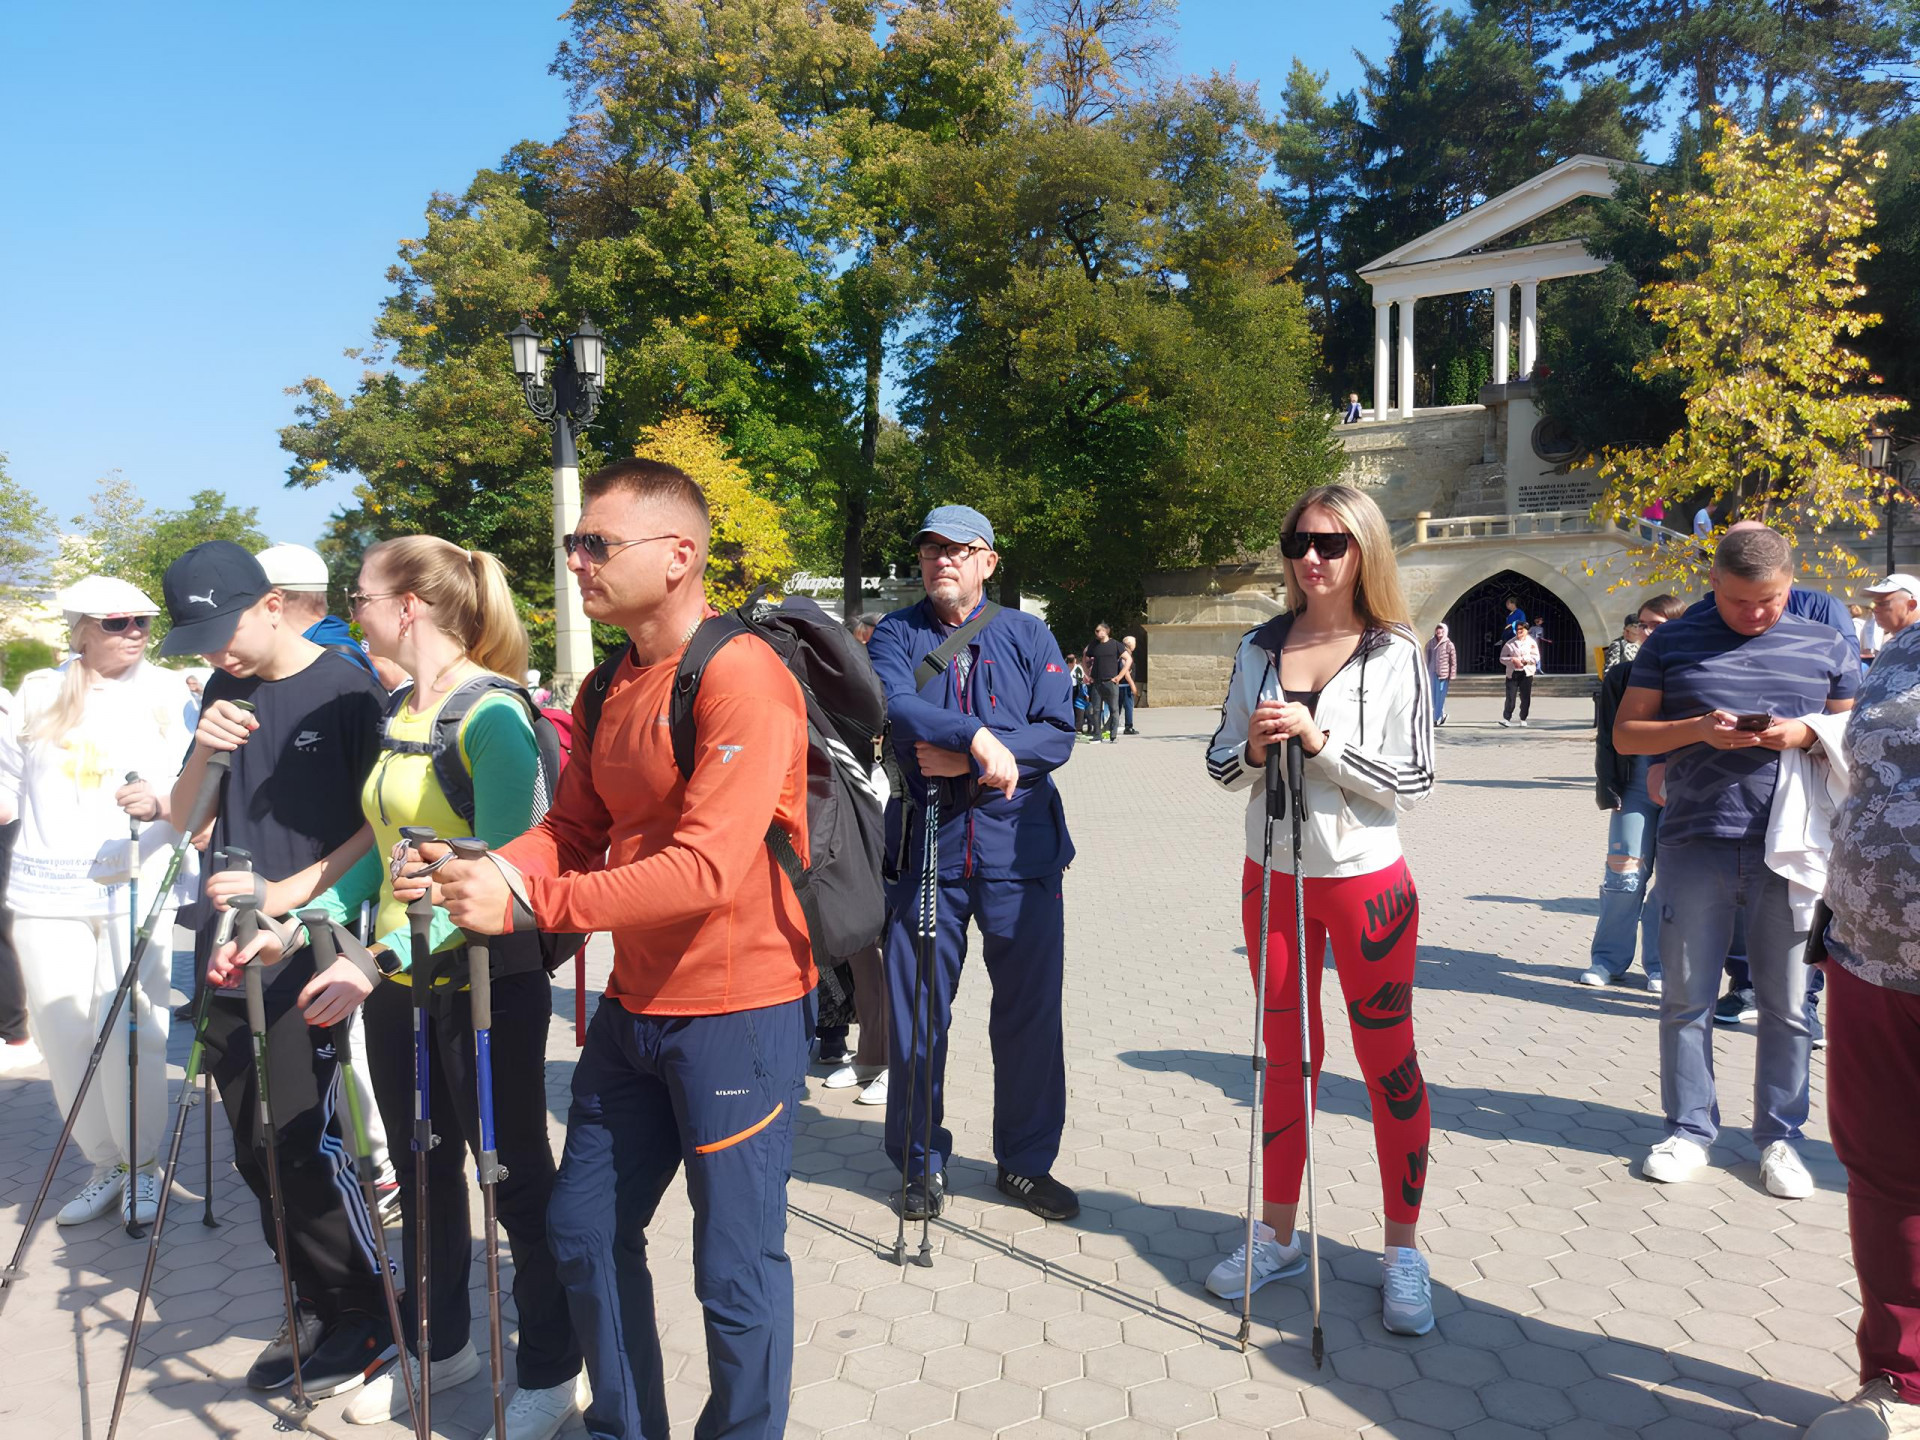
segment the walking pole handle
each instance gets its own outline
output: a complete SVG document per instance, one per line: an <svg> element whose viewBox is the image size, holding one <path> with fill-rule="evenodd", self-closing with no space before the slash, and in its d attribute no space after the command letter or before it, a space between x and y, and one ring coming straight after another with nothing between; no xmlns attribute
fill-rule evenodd
<svg viewBox="0 0 1920 1440"><path fill-rule="evenodd" d="M1285 815L1286 788L1282 775L1282 757L1278 746L1270 745L1267 751L1264 766L1266 813L1269 818L1277 818Z"/></svg>
<svg viewBox="0 0 1920 1440"><path fill-rule="evenodd" d="M1300 736L1296 734L1288 738L1286 759L1287 769L1287 782L1292 792L1294 818L1297 824L1304 816L1304 745ZM1271 749L1269 755L1270 765L1273 757Z"/></svg>
<svg viewBox="0 0 1920 1440"><path fill-rule="evenodd" d="M467 936L470 964L470 1000L473 1027L477 1030L491 1030L491 985L489 936L468 932ZM488 851L487 843L473 838L461 838L446 841L456 857L464 861L483 860Z"/></svg>
<svg viewBox="0 0 1920 1440"><path fill-rule="evenodd" d="M258 960L249 960L244 967L244 994L249 1027L255 1037L264 1035L267 1028L264 1000L264 982ZM252 897L243 896L231 901L231 907L236 913L235 936L243 949L257 935L258 917L255 902Z"/></svg>

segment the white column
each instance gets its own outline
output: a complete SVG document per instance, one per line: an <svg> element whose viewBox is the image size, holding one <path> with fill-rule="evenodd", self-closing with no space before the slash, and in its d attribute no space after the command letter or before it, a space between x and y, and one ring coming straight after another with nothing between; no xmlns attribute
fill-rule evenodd
<svg viewBox="0 0 1920 1440"><path fill-rule="evenodd" d="M1391 358L1390 338L1391 324L1391 302L1375 302L1373 419L1383 421L1387 418L1390 392Z"/></svg>
<svg viewBox="0 0 1920 1440"><path fill-rule="evenodd" d="M1519 344L1519 367L1521 378L1529 378L1533 373L1537 352L1537 280L1521 281L1521 324Z"/></svg>
<svg viewBox="0 0 1920 1440"><path fill-rule="evenodd" d="M1416 302L1412 297L1398 301L1400 315L1399 334L1398 401L1402 418L1411 418L1414 413L1414 313Z"/></svg>
<svg viewBox="0 0 1920 1440"><path fill-rule="evenodd" d="M576 530L581 512L581 491L577 466L562 463L553 470L555 557L555 661L550 686L558 703L570 704L578 685L591 673L595 665L590 624L575 580L569 570L561 538Z"/></svg>
<svg viewBox="0 0 1920 1440"><path fill-rule="evenodd" d="M1493 331L1492 384L1503 385L1509 382L1509 366L1511 294L1511 284L1502 284L1493 289Z"/></svg>

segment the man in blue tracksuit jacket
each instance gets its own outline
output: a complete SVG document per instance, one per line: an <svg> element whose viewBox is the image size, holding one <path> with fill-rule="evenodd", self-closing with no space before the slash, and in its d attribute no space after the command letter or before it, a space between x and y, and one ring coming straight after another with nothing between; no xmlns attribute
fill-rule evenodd
<svg viewBox="0 0 1920 1440"><path fill-rule="evenodd" d="M1074 752L1070 676L1059 646L1042 620L1016 610L998 610L924 686L920 663L983 610L985 586L997 565L992 526L976 510L951 504L930 512L917 539L926 600L885 616L870 639L869 656L887 692L892 743L906 779L907 802L890 807L889 835L904 838L904 855L892 894L885 957L892 1036L885 1139L889 1156L907 1174L906 1214L911 1220L941 1213L953 1136L941 1125L947 1026L965 954L968 921L978 924L993 992L989 1025L995 1077L993 1140L1000 1190L1045 1218L1066 1220L1079 1212L1077 1196L1050 1176L1065 1121L1065 1085L1061 1009L1064 939L1062 876L1074 853L1051 772ZM913 1022L924 855L924 812L931 784L941 805L937 845L937 935L931 981L933 1135L927 1136L927 1031Z"/></svg>

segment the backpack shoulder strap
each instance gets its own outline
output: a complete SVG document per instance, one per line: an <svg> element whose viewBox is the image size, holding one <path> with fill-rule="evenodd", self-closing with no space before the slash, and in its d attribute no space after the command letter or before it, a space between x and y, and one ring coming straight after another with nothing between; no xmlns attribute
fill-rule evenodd
<svg viewBox="0 0 1920 1440"><path fill-rule="evenodd" d="M670 736L676 763L684 779L691 780L694 771L697 740L694 719L694 707L706 666L722 647L736 636L752 628L738 609L704 620L690 640L676 670L669 706Z"/></svg>
<svg viewBox="0 0 1920 1440"><path fill-rule="evenodd" d="M584 683L579 719L581 733L574 743L590 750L611 684L631 646L619 650L598 665Z"/></svg>
<svg viewBox="0 0 1920 1440"><path fill-rule="evenodd" d="M938 647L921 660L915 672L916 690L923 688L945 672L960 649L969 643L1003 608L996 602L987 599L978 611Z"/></svg>
<svg viewBox="0 0 1920 1440"><path fill-rule="evenodd" d="M470 829L476 814L472 777L460 743L462 726L476 705L495 692L510 692L520 699L531 722L537 711L523 688L499 675L483 674L463 683L446 698L435 718L431 752L435 778L446 798Z"/></svg>

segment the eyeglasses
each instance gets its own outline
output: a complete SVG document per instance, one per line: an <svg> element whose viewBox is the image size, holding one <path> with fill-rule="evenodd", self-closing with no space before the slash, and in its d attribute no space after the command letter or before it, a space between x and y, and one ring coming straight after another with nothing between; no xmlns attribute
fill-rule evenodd
<svg viewBox="0 0 1920 1440"><path fill-rule="evenodd" d="M610 540L597 533L568 534L561 537L565 554L570 558L583 551L588 559L594 566L606 564L612 550L669 538L681 538L674 534L665 534L631 540Z"/></svg>
<svg viewBox="0 0 1920 1440"><path fill-rule="evenodd" d="M105 633L119 634L131 629L142 631L150 631L152 624L152 617L140 615L124 615L98 618L98 624Z"/></svg>
<svg viewBox="0 0 1920 1440"><path fill-rule="evenodd" d="M1351 536L1343 532L1313 532L1296 530L1283 536L1280 542L1281 553L1286 559L1297 560L1305 558L1311 548L1323 560L1337 560L1347 553Z"/></svg>
<svg viewBox="0 0 1920 1440"><path fill-rule="evenodd" d="M992 547L967 543L924 542L918 546L919 557L925 561L936 561L944 557L957 563L963 563L972 555L988 552Z"/></svg>
<svg viewBox="0 0 1920 1440"><path fill-rule="evenodd" d="M366 605L375 601L393 597L394 592L383 594L375 594L353 590L348 593L348 603L350 611L356 611Z"/></svg>

